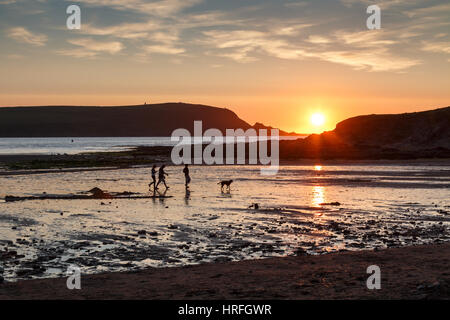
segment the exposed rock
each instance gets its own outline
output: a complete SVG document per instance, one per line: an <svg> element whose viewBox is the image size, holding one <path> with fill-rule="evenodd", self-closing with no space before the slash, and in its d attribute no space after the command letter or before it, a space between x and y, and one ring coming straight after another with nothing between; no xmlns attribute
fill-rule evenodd
<svg viewBox="0 0 450 320"><path fill-rule="evenodd" d="M321 203L318 205L325 206L339 206L342 204L338 202L331 202L329 203Z"/></svg>

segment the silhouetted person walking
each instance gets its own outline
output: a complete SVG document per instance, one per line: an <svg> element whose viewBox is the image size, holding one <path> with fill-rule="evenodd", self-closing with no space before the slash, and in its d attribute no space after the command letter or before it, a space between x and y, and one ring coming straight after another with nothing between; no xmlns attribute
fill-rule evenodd
<svg viewBox="0 0 450 320"><path fill-rule="evenodd" d="M189 173L189 169L187 164L186 164L183 170L183 172L185 176L185 185L186 189L189 188L189 184L191 180Z"/></svg>
<svg viewBox="0 0 450 320"><path fill-rule="evenodd" d="M168 174L164 171L165 165L162 165L159 170L158 175L158 183L156 185L156 189L157 189L160 183L163 182L167 190L169 188L166 183L165 180L165 176L167 175L168 177Z"/></svg>
<svg viewBox="0 0 450 320"><path fill-rule="evenodd" d="M150 188L153 184L153 188L155 191L156 187L156 165L153 165L152 169L151 170L151 176L153 181L149 184L149 191L150 189Z"/></svg>

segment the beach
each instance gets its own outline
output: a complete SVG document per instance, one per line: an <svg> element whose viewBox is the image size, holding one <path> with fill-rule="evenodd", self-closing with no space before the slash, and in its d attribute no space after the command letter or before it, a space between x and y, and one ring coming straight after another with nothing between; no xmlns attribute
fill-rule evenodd
<svg viewBox="0 0 450 320"><path fill-rule="evenodd" d="M0 284L0 299L171 299L175 300L258 299L290 300L301 299L450 299L450 272L448 268L450 261L450 243L394 248L377 251L341 252L317 256L297 256L223 263L215 263L172 268L150 268L136 272L108 273L93 275L81 275L81 290L67 290L65 278L30 280ZM366 271L369 265L378 265L381 271L381 290L369 290L366 285L366 280L370 276Z"/></svg>
<svg viewBox="0 0 450 320"><path fill-rule="evenodd" d="M450 299L450 81L450 58L448 24L450 4L442 0L425 1L387 0L378 5L363 1L272 1L134 0L122 1L82 0L70 5L67 1L34 1L0 0L2 64L5 75L0 78L0 203L0 300L24 299L149 300L219 300L265 300ZM212 315L210 308L190 309L185 302L177 315ZM334 308L317 307L313 312L317 317L325 308L337 315ZM306 311L296 305L293 314L301 317ZM351 307L344 312L360 315ZM235 309L230 316L244 313ZM143 314L152 315L152 307Z"/></svg>
<svg viewBox="0 0 450 320"><path fill-rule="evenodd" d="M186 191L181 166L167 166L169 190L149 192L150 164L169 162L167 147L136 147L129 150L61 155L0 155L0 223L1 299L345 299L448 299L450 220L449 196L450 172L447 159L419 159L406 162L393 160L312 160L282 161L276 176L261 176L259 166L249 165L207 166L190 166L191 187ZM367 290L367 270L372 264L381 267L382 290ZM66 288L67 270L74 266L81 269L83 290L71 291ZM98 188L112 197L91 197L90 191ZM220 189L219 180L234 179L230 189Z"/></svg>
<svg viewBox="0 0 450 320"><path fill-rule="evenodd" d="M121 168L83 168L3 170L1 175L0 202L0 256L2 264L1 276L8 282L32 279L58 278L64 276L71 265L79 266L85 274L137 271L151 267L162 268L292 256L302 252L312 256L347 251L371 250L432 243L450 240L450 222L448 192L450 173L445 161L399 162L347 162L300 163L296 165L281 165L276 177L262 177L258 166L191 166L192 183L189 190L185 191L182 167L172 166L167 167L169 190L162 189L154 199L148 189L151 168L139 165ZM99 188L107 192L126 196L110 199L89 198L89 190ZM221 179L234 179L231 190L222 190L218 184ZM8 202L9 196L17 197L25 200Z"/></svg>

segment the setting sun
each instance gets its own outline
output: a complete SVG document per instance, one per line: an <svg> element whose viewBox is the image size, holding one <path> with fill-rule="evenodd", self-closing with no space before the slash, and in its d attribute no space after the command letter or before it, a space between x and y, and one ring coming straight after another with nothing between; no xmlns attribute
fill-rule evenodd
<svg viewBox="0 0 450 320"><path fill-rule="evenodd" d="M320 126L324 125L325 121L325 116L323 114L319 113L316 113L312 115L310 120L312 125L316 126Z"/></svg>

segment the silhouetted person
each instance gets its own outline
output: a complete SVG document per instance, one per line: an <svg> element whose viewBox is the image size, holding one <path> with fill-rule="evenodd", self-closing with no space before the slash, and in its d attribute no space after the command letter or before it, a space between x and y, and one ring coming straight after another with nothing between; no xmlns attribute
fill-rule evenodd
<svg viewBox="0 0 450 320"><path fill-rule="evenodd" d="M185 187L188 188L189 186L189 184L191 180L189 173L189 169L187 164L186 164L183 170L183 172L185 176Z"/></svg>
<svg viewBox="0 0 450 320"><path fill-rule="evenodd" d="M156 187L156 165L153 165L152 169L151 170L151 176L153 181L149 184L149 191L150 189L150 188L153 184L153 188L155 191Z"/></svg>
<svg viewBox="0 0 450 320"><path fill-rule="evenodd" d="M167 175L168 177L168 174L164 171L165 165L162 165L159 170L158 175L158 183L156 185L156 189L157 189L160 183L163 182L167 190L169 188L166 183L165 180L165 176Z"/></svg>

